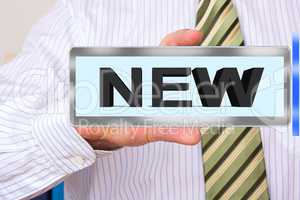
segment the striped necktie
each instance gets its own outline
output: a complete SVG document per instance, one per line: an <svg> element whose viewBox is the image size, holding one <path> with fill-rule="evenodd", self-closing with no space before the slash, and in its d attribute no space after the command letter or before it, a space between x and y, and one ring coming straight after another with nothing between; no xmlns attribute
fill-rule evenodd
<svg viewBox="0 0 300 200"><path fill-rule="evenodd" d="M202 153L204 168L206 199L210 200L227 199L269 199L267 184L262 142L259 128L247 127L241 127L237 128L215 128L201 129L202 137ZM241 46L245 43L241 32L237 14L231 0L201 0L197 12L197 20L196 29L203 33L205 38L200 46Z"/></svg>

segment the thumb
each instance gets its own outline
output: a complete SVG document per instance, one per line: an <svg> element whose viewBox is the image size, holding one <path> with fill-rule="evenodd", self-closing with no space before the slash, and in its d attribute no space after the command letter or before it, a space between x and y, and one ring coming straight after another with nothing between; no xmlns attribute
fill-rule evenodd
<svg viewBox="0 0 300 200"><path fill-rule="evenodd" d="M183 29L169 34L163 38L160 44L160 46L194 46L198 45L202 42L203 38L203 34L200 32L196 30L192 29Z"/></svg>

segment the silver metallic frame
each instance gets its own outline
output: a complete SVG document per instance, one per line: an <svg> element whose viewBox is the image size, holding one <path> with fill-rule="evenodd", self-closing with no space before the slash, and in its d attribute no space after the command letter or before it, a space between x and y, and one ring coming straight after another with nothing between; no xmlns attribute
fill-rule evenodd
<svg viewBox="0 0 300 200"><path fill-rule="evenodd" d="M124 48L87 48L81 47L72 49L70 53L70 118L73 125L76 126L85 125L107 127L107 126L122 127L126 125L139 126L170 126L184 126L189 127L194 126L198 127L209 126L249 126L280 125L285 125L289 124L291 111L290 104L290 72L290 51L288 47L200 47L146 47ZM158 56L279 56L284 57L284 117L197 117L199 118L185 116L179 117L165 116L143 117L109 117L105 116L101 117L77 117L75 111L75 82L76 84L75 75L75 60L77 56Z"/></svg>

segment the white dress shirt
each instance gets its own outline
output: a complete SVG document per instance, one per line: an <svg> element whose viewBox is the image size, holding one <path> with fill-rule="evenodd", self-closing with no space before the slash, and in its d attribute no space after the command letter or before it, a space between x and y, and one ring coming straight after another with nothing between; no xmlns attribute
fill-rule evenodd
<svg viewBox="0 0 300 200"><path fill-rule="evenodd" d="M0 200L24 199L35 196L49 189L61 181L65 180L65 200L117 200L121 199L136 200L145 199L166 200L204 200L205 196L201 151L200 145L188 146L160 142L133 148L125 148L112 152L94 151L76 132L70 123L68 114L69 50L75 46L95 46L100 47L123 46L157 46L164 35L177 29L194 28L197 0L59 0L54 8L33 28L26 41L22 53L12 62L0 68ZM290 45L293 33L300 34L300 0L235 0L246 45ZM263 128L263 142L269 188L271 199L278 200L286 199L291 200L300 199L300 142L298 137L294 137L284 128Z"/></svg>

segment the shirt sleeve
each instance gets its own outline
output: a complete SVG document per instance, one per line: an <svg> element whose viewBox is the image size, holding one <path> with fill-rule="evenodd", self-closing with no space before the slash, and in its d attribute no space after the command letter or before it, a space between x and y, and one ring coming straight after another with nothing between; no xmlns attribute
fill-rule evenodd
<svg viewBox="0 0 300 200"><path fill-rule="evenodd" d="M69 101L68 97L69 79L68 61L69 57L69 50L74 46L82 44L83 39L69 10L67 3L61 0L54 7L49 14L42 18L32 30L27 39L21 54L15 60L8 64L0 66L0 190L0 199L11 200L30 198L42 193L59 183L67 176L94 163L96 156L94 151L87 142L79 136L71 125L69 119Z"/></svg>

